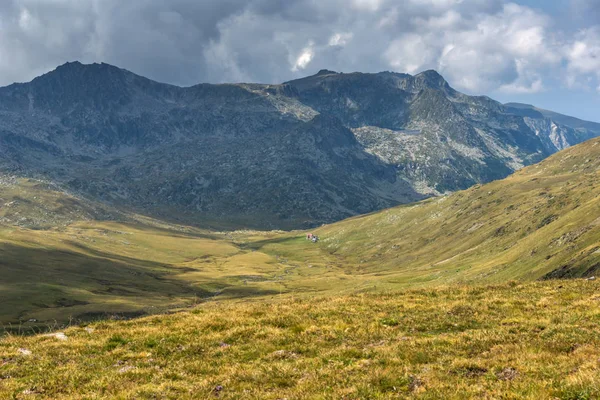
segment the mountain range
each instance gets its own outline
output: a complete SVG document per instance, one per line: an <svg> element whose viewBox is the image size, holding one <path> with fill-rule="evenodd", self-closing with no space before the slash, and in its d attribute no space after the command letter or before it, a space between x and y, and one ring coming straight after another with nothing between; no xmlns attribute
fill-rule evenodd
<svg viewBox="0 0 600 400"><path fill-rule="evenodd" d="M390 72L373 74L321 71L313 76L276 85L248 84L202 84L184 88L155 82L108 64L84 65L75 61L28 82L0 88L0 169L6 175L39 179L95 201L175 222L212 227L297 228L313 226L470 187L475 184L503 178L526 165L533 164L562 149L600 135L600 125L520 104L501 104L489 98L468 96L455 90L435 71L426 71L415 76Z"/></svg>

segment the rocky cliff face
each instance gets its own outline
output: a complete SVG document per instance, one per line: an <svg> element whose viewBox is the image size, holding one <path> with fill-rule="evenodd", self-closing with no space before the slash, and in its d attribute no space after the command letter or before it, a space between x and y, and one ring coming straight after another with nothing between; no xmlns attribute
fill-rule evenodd
<svg viewBox="0 0 600 400"><path fill-rule="evenodd" d="M554 152L562 150L584 141L600 135L600 124L581 120L576 118L545 110L529 105L517 103L507 103L506 108L507 112L515 115L522 116L525 122L536 134L550 152Z"/></svg>
<svg viewBox="0 0 600 400"><path fill-rule="evenodd" d="M474 184L502 178L525 165L539 161L556 150L548 148L527 124L523 117L509 113L503 105L488 98L467 96L452 89L436 71L427 71L415 76L387 72L376 74L338 74L329 72L287 83L293 88L301 102L320 112L335 115L354 131L357 138L368 152L396 168L399 179L406 181L417 192L426 195L433 195L465 188Z"/></svg>
<svg viewBox="0 0 600 400"><path fill-rule="evenodd" d="M440 75L431 70L415 76L385 72L378 74L340 74L326 70L307 78L278 85L239 84L235 85L200 85L184 88L157 83L110 65L69 63L28 83L0 88L0 168L13 174L49 179L80 194L142 212L186 223L210 223L267 228L286 228L311 226L504 177L516 169L539 160L565 146L586 139L585 128L568 128L578 132L557 136L546 120L539 121L489 99L466 96L453 90Z"/></svg>

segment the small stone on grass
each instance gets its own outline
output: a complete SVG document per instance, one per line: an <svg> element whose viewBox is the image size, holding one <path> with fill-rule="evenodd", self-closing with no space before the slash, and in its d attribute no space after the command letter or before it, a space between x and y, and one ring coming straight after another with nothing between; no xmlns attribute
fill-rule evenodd
<svg viewBox="0 0 600 400"><path fill-rule="evenodd" d="M18 350L18 351L21 355L28 356L32 355L32 352L30 350L22 348L21 348L19 349Z"/></svg>
<svg viewBox="0 0 600 400"><path fill-rule="evenodd" d="M506 368L500 372L499 371L496 375L499 380L508 381L510 381L516 378L518 374L517 370L513 368Z"/></svg>
<svg viewBox="0 0 600 400"><path fill-rule="evenodd" d="M49 337L53 337L59 340L63 341L67 341L68 339L68 337L62 332L56 332L58 333L53 333L44 335L42 336Z"/></svg>
<svg viewBox="0 0 600 400"><path fill-rule="evenodd" d="M292 359L299 358L297 354L293 352L284 350L277 350L271 354L272 357L278 359Z"/></svg>

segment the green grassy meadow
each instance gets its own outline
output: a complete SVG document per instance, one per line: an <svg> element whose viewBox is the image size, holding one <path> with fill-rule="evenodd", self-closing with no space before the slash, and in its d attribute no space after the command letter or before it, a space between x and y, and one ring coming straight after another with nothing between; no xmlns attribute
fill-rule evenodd
<svg viewBox="0 0 600 400"><path fill-rule="evenodd" d="M594 399L600 398L600 286L596 281L571 280L519 284L455 286L445 288L313 296L274 295L266 298L228 301L215 299L182 312L125 321L106 321L68 328L52 335L23 336L11 335L0 341L0 398L35 399L374 399L412 398L417 399Z"/></svg>

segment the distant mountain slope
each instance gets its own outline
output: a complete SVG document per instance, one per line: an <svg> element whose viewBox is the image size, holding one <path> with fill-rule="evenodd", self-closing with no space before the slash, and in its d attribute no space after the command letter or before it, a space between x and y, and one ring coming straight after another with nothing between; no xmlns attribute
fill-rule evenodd
<svg viewBox="0 0 600 400"><path fill-rule="evenodd" d="M510 109L515 109L523 111L526 110L531 110L540 114L544 117L555 121L559 123L574 129L588 130L597 134L600 134L600 123L594 122L586 121L573 117L536 107L532 105L520 103L508 103L504 105Z"/></svg>
<svg viewBox="0 0 600 400"><path fill-rule="evenodd" d="M15 176L0 174L0 225L3 225L33 229L46 229L63 227L75 221L98 220L110 220L119 219L124 221L128 219L126 214L101 204L75 196L50 183L31 179L19 178Z"/></svg>
<svg viewBox="0 0 600 400"><path fill-rule="evenodd" d="M600 135L600 123L585 121L551 111L541 109L531 105L519 103L506 103L507 112L524 117L526 123L550 146L554 146L557 150L561 150L575 144Z"/></svg>
<svg viewBox="0 0 600 400"><path fill-rule="evenodd" d="M600 134L584 131L562 138L559 146L552 141L555 132L550 124L535 126L521 115L486 97L467 96L456 91L435 71L426 71L415 76L386 72L375 74L340 74L330 71L323 71L317 75L286 83L303 103L322 113L333 114L352 130L366 149L387 163L396 166L399 178L408 182L418 192L429 195L466 188L474 184L502 178L522 167L536 162L557 151Z"/></svg>
<svg viewBox="0 0 600 400"><path fill-rule="evenodd" d="M544 119L539 121L523 116L486 97L469 97L453 90L435 70L413 76L386 72L377 74L340 74L330 71L279 85L240 84L220 85L203 84L185 88L158 83L106 64L68 63L30 82L0 88L0 170L13 175L32 177L54 182L89 198L170 220L199 225L209 220L229 225L265 228L293 228L313 226L455 190L504 177L523 166L539 161L557 150L597 134L581 128L560 127L568 132L555 140L553 126Z"/></svg>
<svg viewBox="0 0 600 400"><path fill-rule="evenodd" d="M317 230L322 239L323 248L337 257L344 264L353 265L382 277L385 282L405 285L444 284L465 281L487 281L500 282L512 279L529 279L592 276L600 274L600 139L594 139L563 151L536 165L528 167L503 180L481 185L447 196L395 208L329 225Z"/></svg>

